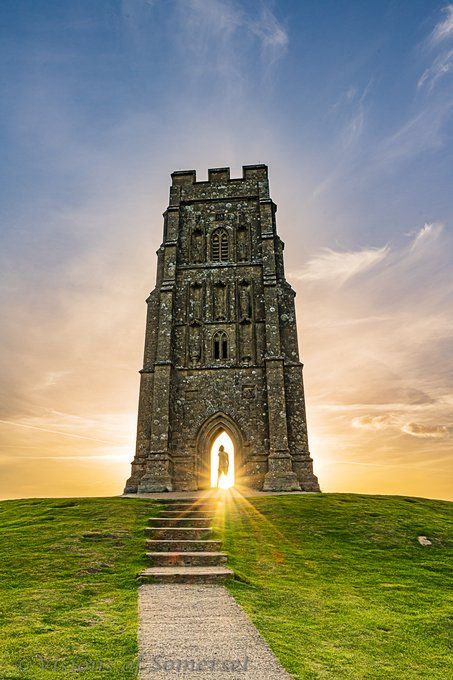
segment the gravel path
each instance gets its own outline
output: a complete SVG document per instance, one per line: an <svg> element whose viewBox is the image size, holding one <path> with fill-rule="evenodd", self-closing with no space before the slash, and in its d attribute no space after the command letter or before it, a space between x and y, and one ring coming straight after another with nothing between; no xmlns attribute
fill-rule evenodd
<svg viewBox="0 0 453 680"><path fill-rule="evenodd" d="M224 679L235 680L288 680L292 677L283 669L245 613L223 586L186 584L153 584L141 586L139 590L139 636L140 680L183 679L204 680Z"/></svg>

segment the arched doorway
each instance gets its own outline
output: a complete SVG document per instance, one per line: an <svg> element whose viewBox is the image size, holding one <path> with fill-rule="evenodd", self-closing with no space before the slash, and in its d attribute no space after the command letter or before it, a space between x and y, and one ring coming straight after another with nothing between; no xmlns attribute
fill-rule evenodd
<svg viewBox="0 0 453 680"><path fill-rule="evenodd" d="M243 451L243 438L241 432L234 421L227 415L221 412L209 417L200 428L197 437L197 480L198 488L203 489L210 488L217 485L218 461L218 450L222 444L229 455L231 470L229 468L228 481L237 482L241 474Z"/></svg>

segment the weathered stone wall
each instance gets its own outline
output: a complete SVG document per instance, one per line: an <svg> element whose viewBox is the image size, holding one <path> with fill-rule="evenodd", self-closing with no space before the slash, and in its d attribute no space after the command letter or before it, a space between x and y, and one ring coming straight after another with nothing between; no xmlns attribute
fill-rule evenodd
<svg viewBox="0 0 453 680"><path fill-rule="evenodd" d="M242 482L257 488L278 489L319 488L312 473L307 441L301 365L299 361L293 291L284 278L283 244L276 232L276 205L270 200L266 166L244 166L242 179L229 179L229 168L209 169L207 182L196 182L195 171L173 172L169 206L164 215L164 241L158 252L158 269L156 287L149 297L144 364L141 380L136 456L126 490L197 489L201 483L201 470L205 462L207 439L212 433L206 425L212 418L216 427L224 427L235 439L236 466Z"/></svg>
<svg viewBox="0 0 453 680"><path fill-rule="evenodd" d="M175 371L173 383L173 406L172 449L177 455L190 460L184 480L175 479L175 489L185 487L192 489L197 488L197 473L200 462L196 446L199 429L208 418L220 412L224 413L235 422L242 433L244 441L243 451L237 451L236 464L243 455L243 463L250 462L248 469L244 471L243 476L263 476L265 470L261 469L254 470L253 461L260 458L267 445L266 400L266 389L263 370L257 367L251 367L233 371L229 368L210 369L205 371Z"/></svg>

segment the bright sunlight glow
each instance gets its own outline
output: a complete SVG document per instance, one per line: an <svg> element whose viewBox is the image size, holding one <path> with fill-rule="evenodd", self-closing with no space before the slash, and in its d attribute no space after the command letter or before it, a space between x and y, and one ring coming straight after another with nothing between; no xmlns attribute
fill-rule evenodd
<svg viewBox="0 0 453 680"><path fill-rule="evenodd" d="M218 454L219 448L222 444L225 450L228 454L229 458L229 464L228 472L227 476L222 473L219 481L218 488L223 489L228 489L234 485L234 447L233 442L228 434L223 430L216 438L213 443L211 450L211 487L217 487L218 467Z"/></svg>

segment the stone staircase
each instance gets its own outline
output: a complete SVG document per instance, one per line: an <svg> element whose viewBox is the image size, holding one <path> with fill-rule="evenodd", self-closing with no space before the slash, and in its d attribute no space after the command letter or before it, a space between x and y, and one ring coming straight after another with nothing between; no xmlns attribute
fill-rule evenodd
<svg viewBox="0 0 453 680"><path fill-rule="evenodd" d="M150 565L139 574L139 580L143 583L213 583L220 584L233 577L233 572L226 567L227 555L221 551L221 542L212 538L212 524L218 504L217 498L206 498L161 501L163 509L157 517L150 518L145 531L147 535L147 555Z"/></svg>

